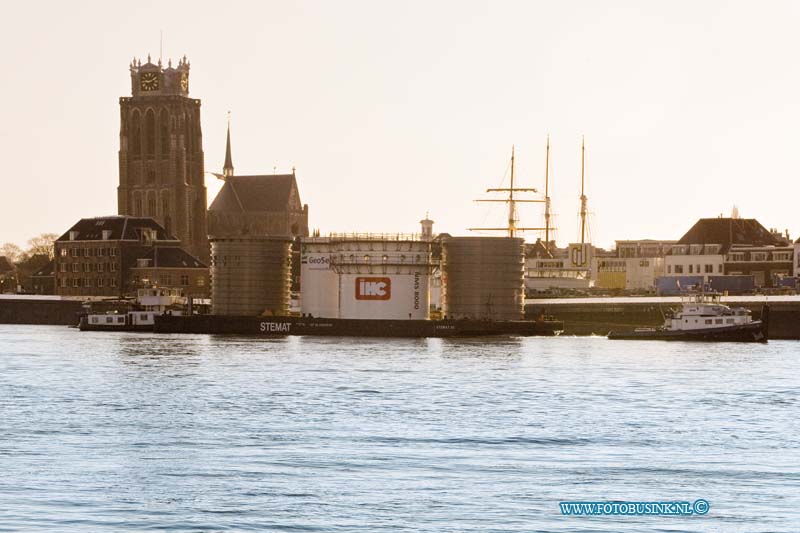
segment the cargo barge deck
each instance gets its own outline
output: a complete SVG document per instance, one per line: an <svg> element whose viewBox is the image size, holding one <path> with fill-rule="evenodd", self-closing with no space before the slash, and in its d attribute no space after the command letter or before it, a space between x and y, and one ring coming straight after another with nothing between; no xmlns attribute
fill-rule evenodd
<svg viewBox="0 0 800 533"><path fill-rule="evenodd" d="M235 334L270 336L307 335L326 336L391 337L421 338L428 337L467 337L501 335L524 336L557 336L565 329L562 321L553 319L509 321L469 320L413 320L377 319L333 319L329 318L240 316L202 315L182 316L162 315L155 318L154 331L158 333Z"/></svg>

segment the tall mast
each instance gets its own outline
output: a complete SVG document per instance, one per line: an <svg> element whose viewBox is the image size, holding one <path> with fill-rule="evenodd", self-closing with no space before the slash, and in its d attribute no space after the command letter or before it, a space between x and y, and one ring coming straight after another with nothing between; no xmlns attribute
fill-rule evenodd
<svg viewBox="0 0 800 533"><path fill-rule="evenodd" d="M581 202L581 209L580 213L581 221L581 244L585 244L586 215L587 217L587 199L584 188L585 168L585 141L582 136L581 159L581 194L580 198Z"/></svg>
<svg viewBox="0 0 800 533"><path fill-rule="evenodd" d="M480 202L502 202L508 204L508 216L507 227L501 228L469 228L470 231L502 231L507 232L508 236L514 238L518 231L540 231L545 228L520 228L516 226L517 219L516 214L516 204L521 202L530 203L537 203L544 202L544 200L522 199L518 199L514 197L514 192L537 192L536 188L521 188L515 187L515 149L512 144L510 186L509 188L497 188L487 189L486 192L508 192L508 197L504 199L480 199L475 201Z"/></svg>
<svg viewBox="0 0 800 533"><path fill-rule="evenodd" d="M549 135L547 136L546 155L545 190L545 245L546 249L549 249L549 245L550 219L551 215L550 210L549 183Z"/></svg>
<svg viewBox="0 0 800 533"><path fill-rule="evenodd" d="M508 222L508 233L511 238L515 237L516 223L516 213L514 195L514 170L515 148L512 144L511 162L510 181L509 198L508 203L509 207Z"/></svg>

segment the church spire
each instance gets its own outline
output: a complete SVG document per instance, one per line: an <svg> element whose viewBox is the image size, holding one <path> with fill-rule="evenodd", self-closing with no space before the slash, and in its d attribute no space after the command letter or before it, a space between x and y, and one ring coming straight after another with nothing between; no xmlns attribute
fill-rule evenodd
<svg viewBox="0 0 800 533"><path fill-rule="evenodd" d="M228 178L233 177L234 173L234 169L232 161L231 151L230 128L230 112L228 112L228 122L227 135L226 152L225 161L223 169L223 174L224 178Z"/></svg>

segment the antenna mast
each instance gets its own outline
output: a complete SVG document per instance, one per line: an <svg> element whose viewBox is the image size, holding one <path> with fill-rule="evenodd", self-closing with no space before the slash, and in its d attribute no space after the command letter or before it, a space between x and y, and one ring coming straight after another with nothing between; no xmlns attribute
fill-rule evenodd
<svg viewBox="0 0 800 533"><path fill-rule="evenodd" d="M585 141L582 136L581 159L581 194L580 198L581 202L581 209L580 213L581 221L581 244L585 244L586 216L587 218L587 199L584 188L585 166L584 162L585 158Z"/></svg>
<svg viewBox="0 0 800 533"><path fill-rule="evenodd" d="M508 226L504 228L467 228L471 231L503 231L507 232L509 237L514 238L517 232L522 231L540 231L546 228L539 228L517 227L516 204L521 202L524 203L541 203L546 201L543 200L518 199L514 197L514 192L537 192L536 188L518 188L514 186L514 172L515 152L514 147L512 144L510 186L509 188L497 188L487 189L486 192L508 192L508 198L504 199L479 199L474 201L479 202L501 202L508 203Z"/></svg>

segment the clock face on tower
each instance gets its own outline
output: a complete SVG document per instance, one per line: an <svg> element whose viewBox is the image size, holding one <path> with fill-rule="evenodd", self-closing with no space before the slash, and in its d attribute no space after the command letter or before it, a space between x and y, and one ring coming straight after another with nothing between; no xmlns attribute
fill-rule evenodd
<svg viewBox="0 0 800 533"><path fill-rule="evenodd" d="M143 91L153 91L159 89L159 81L158 74L154 72L147 72L140 75L140 89Z"/></svg>
<svg viewBox="0 0 800 533"><path fill-rule="evenodd" d="M188 91L188 74L184 73L182 73L180 79L180 86L183 91L186 92Z"/></svg>

